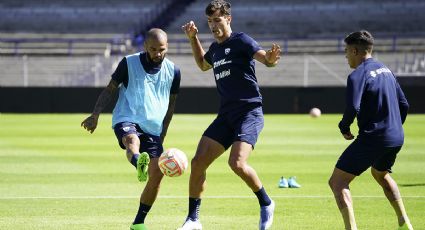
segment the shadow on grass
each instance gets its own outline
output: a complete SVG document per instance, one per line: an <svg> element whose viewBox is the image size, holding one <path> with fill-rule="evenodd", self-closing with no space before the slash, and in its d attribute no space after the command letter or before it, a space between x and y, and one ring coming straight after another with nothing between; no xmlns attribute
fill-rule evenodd
<svg viewBox="0 0 425 230"><path fill-rule="evenodd" d="M425 186L425 183L416 183L414 184L397 184L401 187L414 187L421 186Z"/></svg>

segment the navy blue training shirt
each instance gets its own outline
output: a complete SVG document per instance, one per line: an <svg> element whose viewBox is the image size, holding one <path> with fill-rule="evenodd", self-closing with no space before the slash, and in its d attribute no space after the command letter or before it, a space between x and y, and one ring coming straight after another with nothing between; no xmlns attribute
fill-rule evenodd
<svg viewBox="0 0 425 230"><path fill-rule="evenodd" d="M213 66L213 70L217 89L220 96L220 109L219 113L222 114L250 103L262 103L262 98L255 74L255 62L252 56L261 48L256 41L244 33L232 33L230 37L225 41L221 43L214 42L210 45L209 50L205 53L204 58L209 64Z"/></svg>
<svg viewBox="0 0 425 230"><path fill-rule="evenodd" d="M404 134L402 125L406 118L409 105L406 98L395 77L391 71L382 63L377 61L370 57L357 67L349 76L347 80L346 103L346 108L342 119L339 124L340 131L344 134L348 132L353 121L356 116L359 129L359 133L358 138L365 143L387 147L393 147L402 146L404 141Z"/></svg>
<svg viewBox="0 0 425 230"><path fill-rule="evenodd" d="M126 88L127 88L128 82L128 74L127 61L125 57L120 61L115 71L112 75L112 79L116 81L118 84L123 83ZM146 52L142 52L139 57L143 67L146 72L150 74L155 74L159 72L161 68L161 65L156 65L156 64L149 61L148 61ZM180 69L175 65L174 66L174 76L172 84L170 91L171 94L177 94L179 93L179 89L181 77Z"/></svg>

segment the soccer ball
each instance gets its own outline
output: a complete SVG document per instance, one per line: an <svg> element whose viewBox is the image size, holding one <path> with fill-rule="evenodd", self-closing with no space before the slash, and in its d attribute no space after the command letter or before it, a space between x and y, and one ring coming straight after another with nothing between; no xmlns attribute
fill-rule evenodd
<svg viewBox="0 0 425 230"><path fill-rule="evenodd" d="M311 117L316 118L321 116L321 112L320 109L316 108L312 108L310 111L310 113L309 113Z"/></svg>
<svg viewBox="0 0 425 230"><path fill-rule="evenodd" d="M177 177L183 174L185 170L186 170L188 165L188 161L186 156L185 153L180 150L176 148L170 148L161 154L158 161L158 165L162 173L167 176L172 177Z"/></svg>

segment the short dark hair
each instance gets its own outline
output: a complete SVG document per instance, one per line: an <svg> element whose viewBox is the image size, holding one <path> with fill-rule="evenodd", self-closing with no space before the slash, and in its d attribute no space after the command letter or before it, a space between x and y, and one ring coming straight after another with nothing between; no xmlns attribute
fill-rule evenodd
<svg viewBox="0 0 425 230"><path fill-rule="evenodd" d="M365 30L360 30L362 31L353 32L348 35L344 40L344 42L348 45L355 45L356 47L365 51L371 52L373 47L374 41L374 39L370 32L369 32Z"/></svg>
<svg viewBox="0 0 425 230"><path fill-rule="evenodd" d="M212 0L208 5L205 10L206 15L209 16L213 15L217 10L219 10L221 16L226 15L231 15L231 5L229 2L222 0Z"/></svg>

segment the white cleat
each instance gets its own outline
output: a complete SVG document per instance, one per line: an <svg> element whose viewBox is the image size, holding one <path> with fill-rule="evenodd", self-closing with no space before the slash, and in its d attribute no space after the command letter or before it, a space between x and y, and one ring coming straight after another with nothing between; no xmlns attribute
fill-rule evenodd
<svg viewBox="0 0 425 230"><path fill-rule="evenodd" d="M261 207L260 217L259 226L259 230L266 230L270 228L273 222L273 217L275 206L275 204L273 200L272 200L270 205Z"/></svg>
<svg viewBox="0 0 425 230"><path fill-rule="evenodd" d="M290 188L301 188L301 185L297 183L296 178L297 177L293 176L288 179L288 184Z"/></svg>
<svg viewBox="0 0 425 230"><path fill-rule="evenodd" d="M176 230L202 230L202 224L201 224L199 219L195 221L192 221L189 217L185 222L182 227L181 227Z"/></svg>

